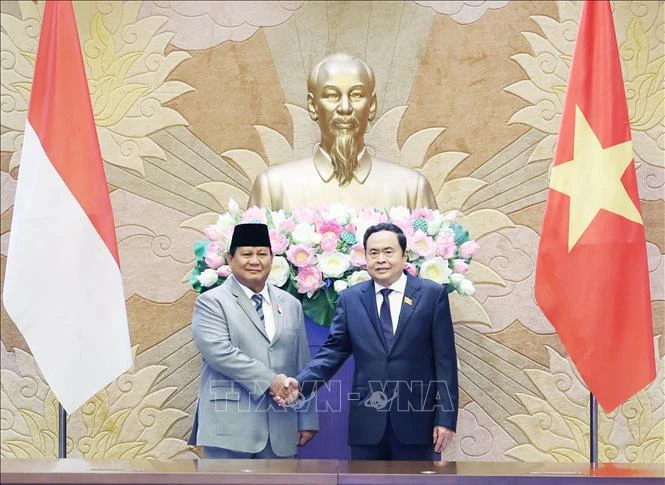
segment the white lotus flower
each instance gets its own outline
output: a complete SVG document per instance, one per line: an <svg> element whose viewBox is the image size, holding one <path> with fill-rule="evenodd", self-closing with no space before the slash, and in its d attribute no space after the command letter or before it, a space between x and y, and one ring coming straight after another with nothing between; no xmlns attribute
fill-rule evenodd
<svg viewBox="0 0 665 485"><path fill-rule="evenodd" d="M314 226L308 223L298 223L292 232L292 236L296 244L307 246L311 246L315 243L315 239L316 233Z"/></svg>
<svg viewBox="0 0 665 485"><path fill-rule="evenodd" d="M342 204L334 204L330 206L326 212L328 217L336 220L339 224L343 225L347 225L350 221L352 216L353 210L349 207Z"/></svg>
<svg viewBox="0 0 665 485"><path fill-rule="evenodd" d="M209 287L215 284L219 278L217 272L213 269L208 268L201 273L198 277L200 284L204 287Z"/></svg>
<svg viewBox="0 0 665 485"><path fill-rule="evenodd" d="M275 256L273 259L271 271L268 278L268 281L275 286L280 287L284 285L288 279L289 275L289 265L285 257L279 256Z"/></svg>
<svg viewBox="0 0 665 485"><path fill-rule="evenodd" d="M410 219L411 213L409 209L403 206L397 206L399 207L394 207L389 210L389 216L392 221L399 220Z"/></svg>
<svg viewBox="0 0 665 485"><path fill-rule="evenodd" d="M440 284L448 283L452 272L446 260L440 257L436 257L424 262L420 268L419 277L424 279L428 279Z"/></svg>
<svg viewBox="0 0 665 485"><path fill-rule="evenodd" d="M372 278L366 270L360 270L351 274L347 279L349 286L353 286L359 283L370 280Z"/></svg>
<svg viewBox="0 0 665 485"><path fill-rule="evenodd" d="M350 256L337 251L317 255L318 266L324 277L340 278L350 267Z"/></svg>
<svg viewBox="0 0 665 485"><path fill-rule="evenodd" d="M348 288L349 284L344 280L336 280L333 285L334 291L339 294L340 293L344 290Z"/></svg>

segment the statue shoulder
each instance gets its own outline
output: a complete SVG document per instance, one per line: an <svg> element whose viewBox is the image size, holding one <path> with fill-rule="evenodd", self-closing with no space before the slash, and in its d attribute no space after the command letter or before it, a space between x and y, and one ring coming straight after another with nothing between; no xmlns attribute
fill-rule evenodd
<svg viewBox="0 0 665 485"><path fill-rule="evenodd" d="M295 173L302 173L313 170L313 159L311 157L302 159L290 161L271 166L259 175L264 177L268 180L275 178L280 178L285 176L289 176Z"/></svg>
<svg viewBox="0 0 665 485"><path fill-rule="evenodd" d="M389 176L400 181L408 194L406 204L410 208L422 207L431 208L437 208L436 198L431 185L426 176L415 169L375 157L373 161L372 171L378 176Z"/></svg>
<svg viewBox="0 0 665 485"><path fill-rule="evenodd" d="M394 162L375 157L373 159L373 165L372 170L376 169L379 171L385 170L389 170L402 176L406 177L411 180L418 180L425 177L419 172L414 169L399 164Z"/></svg>

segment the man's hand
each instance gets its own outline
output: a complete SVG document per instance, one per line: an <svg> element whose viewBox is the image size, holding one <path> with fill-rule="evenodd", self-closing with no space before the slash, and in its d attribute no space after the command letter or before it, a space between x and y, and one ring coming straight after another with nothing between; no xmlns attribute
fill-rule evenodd
<svg viewBox="0 0 665 485"><path fill-rule="evenodd" d="M299 447L303 447L304 446L316 435L317 431L313 431L306 430L302 431L299 431L298 438L297 446Z"/></svg>
<svg viewBox="0 0 665 485"><path fill-rule="evenodd" d="M433 435L434 451L437 453L442 453L455 436L455 432L443 426L435 426L433 430Z"/></svg>
<svg viewBox="0 0 665 485"><path fill-rule="evenodd" d="M294 402L298 396L299 385L296 379L288 377L284 374L277 374L275 377L270 387L270 393L274 401L281 406Z"/></svg>

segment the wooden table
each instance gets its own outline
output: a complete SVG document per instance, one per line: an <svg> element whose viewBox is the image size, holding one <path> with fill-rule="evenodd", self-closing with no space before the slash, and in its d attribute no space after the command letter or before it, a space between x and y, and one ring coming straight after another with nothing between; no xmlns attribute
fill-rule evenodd
<svg viewBox="0 0 665 485"><path fill-rule="evenodd" d="M156 460L128 461L67 459L63 460L2 460L0 478L2 484L47 484L72 485L97 484L130 485L185 484L200 485L235 484L281 484L328 485L337 484L338 461L334 460Z"/></svg>
<svg viewBox="0 0 665 485"><path fill-rule="evenodd" d="M622 465L604 464L595 469L586 464L510 463L502 462L403 462L312 460L159 460L128 461L68 459L62 460L20 460L6 459L1 462L0 484L31 484L83 485L88 484L141 485L184 484L200 485L235 484L300 484L307 485L330 484L359 485L392 484L473 484L502 485L506 484L575 485L586 483L596 485L665 484L665 469L663 465Z"/></svg>
<svg viewBox="0 0 665 485"><path fill-rule="evenodd" d="M665 472L664 465L624 465L602 464L594 470L587 464L565 464L501 462L412 462L349 461L340 463L338 483L346 485L393 484L433 483L442 484L480 484L495 485L532 483L545 485L570 484L575 485L584 483L622 485L632 483L642 484L655 483L662 485L665 481Z"/></svg>

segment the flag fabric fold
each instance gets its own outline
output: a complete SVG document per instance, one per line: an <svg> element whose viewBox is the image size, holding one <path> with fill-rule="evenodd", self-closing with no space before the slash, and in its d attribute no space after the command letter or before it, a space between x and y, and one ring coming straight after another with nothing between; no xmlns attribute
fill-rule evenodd
<svg viewBox="0 0 665 485"><path fill-rule="evenodd" d="M67 412L71 413L133 365L113 216L97 136L73 8L70 1L47 1L45 6L22 150L12 221L3 294L5 308L23 335L46 381Z"/></svg>
<svg viewBox="0 0 665 485"><path fill-rule="evenodd" d="M557 146L553 165L537 261L535 297L545 315L551 322L584 381L607 413L654 380L656 373L645 234L642 220L633 158L629 119L611 7L608 1L584 1L573 57Z"/></svg>

